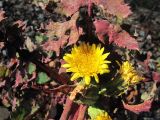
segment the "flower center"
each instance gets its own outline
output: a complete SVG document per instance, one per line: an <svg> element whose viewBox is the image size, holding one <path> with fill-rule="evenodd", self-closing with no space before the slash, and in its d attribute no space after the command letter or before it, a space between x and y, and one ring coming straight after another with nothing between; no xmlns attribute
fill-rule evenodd
<svg viewBox="0 0 160 120"><path fill-rule="evenodd" d="M92 53L94 52L92 51L87 47L83 48L85 49L81 49L80 53L76 54L78 53L75 53L74 62L74 63L78 70L78 72L84 74L82 75L87 75L91 76L95 73L97 73L99 64L99 59L97 57L96 53Z"/></svg>

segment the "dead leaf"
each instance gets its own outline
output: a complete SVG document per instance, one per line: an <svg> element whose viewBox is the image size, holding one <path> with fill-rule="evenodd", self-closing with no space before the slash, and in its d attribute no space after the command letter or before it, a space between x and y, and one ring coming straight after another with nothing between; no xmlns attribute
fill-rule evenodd
<svg viewBox="0 0 160 120"><path fill-rule="evenodd" d="M66 35L65 37L58 40L59 41L49 40L42 45L41 45L43 49L43 50L50 51L55 51L57 56L59 56L60 52L60 50L66 42L68 38Z"/></svg>
<svg viewBox="0 0 160 120"><path fill-rule="evenodd" d="M30 37L26 37L28 38L24 41L26 42L24 43L27 48L30 52L32 52L38 47L31 41Z"/></svg>
<svg viewBox="0 0 160 120"><path fill-rule="evenodd" d="M79 38L79 37L82 33L82 29L77 28L76 23L76 21L79 15L78 11L77 13L72 16L71 20L61 23L57 22L50 22L46 27L46 29L49 31L46 33L47 37L49 37L50 40L54 39L55 36L58 37L59 41L58 39L59 43L61 41L67 42L68 39L68 45L70 45L76 43ZM69 34L66 34L67 31L70 31ZM58 53L59 51L58 52L56 48L55 48ZM57 48L59 45L58 43Z"/></svg>

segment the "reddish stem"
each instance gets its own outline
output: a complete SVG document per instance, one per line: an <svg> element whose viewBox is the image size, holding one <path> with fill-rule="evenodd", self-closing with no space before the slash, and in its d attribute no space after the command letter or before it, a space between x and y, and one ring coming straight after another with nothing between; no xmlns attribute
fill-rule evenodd
<svg viewBox="0 0 160 120"><path fill-rule="evenodd" d="M91 0L88 0L88 12L89 18L91 16L91 12L92 4Z"/></svg>
<svg viewBox="0 0 160 120"><path fill-rule="evenodd" d="M79 110L79 114L77 120L84 120L85 115L87 108L87 106L86 105L82 105L81 103Z"/></svg>
<svg viewBox="0 0 160 120"><path fill-rule="evenodd" d="M73 102L73 101L68 98L70 97L68 97L65 104L63 112L61 116L60 120L68 120L69 114L70 113Z"/></svg>

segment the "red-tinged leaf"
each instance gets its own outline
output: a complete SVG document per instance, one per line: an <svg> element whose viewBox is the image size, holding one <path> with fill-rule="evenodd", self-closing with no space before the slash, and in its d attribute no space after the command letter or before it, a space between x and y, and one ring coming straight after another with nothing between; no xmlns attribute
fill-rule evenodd
<svg viewBox="0 0 160 120"><path fill-rule="evenodd" d="M24 30L26 29L26 22L25 22L21 20L16 20L18 21L14 22L14 25L18 25L18 28L22 28L20 29Z"/></svg>
<svg viewBox="0 0 160 120"><path fill-rule="evenodd" d="M43 63L47 63L51 61L51 58L49 57L44 57L43 55L41 62ZM59 52L56 54L59 55ZM60 48L59 47L59 49L60 49ZM47 49L47 51L48 51L48 50ZM53 49L53 51L54 51L54 50Z"/></svg>
<svg viewBox="0 0 160 120"><path fill-rule="evenodd" d="M4 43L5 42L0 42L0 49L1 49L5 46Z"/></svg>
<svg viewBox="0 0 160 120"><path fill-rule="evenodd" d="M0 10L0 20L1 22L4 18L5 20L4 13L6 13L2 10Z"/></svg>
<svg viewBox="0 0 160 120"><path fill-rule="evenodd" d="M94 21L94 26L95 24L96 31L95 31L99 39L100 40L102 40L100 41L104 43L104 39L105 35L108 35L109 37L109 39L111 39L114 33L113 29L113 25L108 22L109 21L103 20L98 20Z"/></svg>
<svg viewBox="0 0 160 120"><path fill-rule="evenodd" d="M121 31L123 32L118 33L113 36L113 40L111 40L119 46L122 47L126 47L128 49L135 50L139 50L139 49L137 41L126 32L125 31Z"/></svg>
<svg viewBox="0 0 160 120"><path fill-rule="evenodd" d="M16 110L17 100L15 97L12 102L12 111L15 111Z"/></svg>
<svg viewBox="0 0 160 120"><path fill-rule="evenodd" d="M138 49L138 44L136 40L132 37L125 31L120 28L120 26L116 26L112 24L111 25L108 21L104 20L98 20L94 21L94 24L96 29L96 33L100 41L102 41L104 43L105 36L108 35L109 37L109 41L110 43L114 42L116 44L121 47L126 47L127 49L138 50L139 48Z"/></svg>
<svg viewBox="0 0 160 120"><path fill-rule="evenodd" d="M160 73L156 72L152 72L153 79L156 83L160 82Z"/></svg>
<svg viewBox="0 0 160 120"><path fill-rule="evenodd" d="M62 67L60 68L58 73L61 74L62 73L66 73L66 68ZM61 66L66 63L62 58L60 61L61 65Z"/></svg>
<svg viewBox="0 0 160 120"><path fill-rule="evenodd" d="M77 29L77 27L73 26L75 27L72 27L70 35L69 40L67 45L70 45L76 43L80 35L82 35L82 29Z"/></svg>
<svg viewBox="0 0 160 120"><path fill-rule="evenodd" d="M63 11L67 16L71 16L73 14L77 12L80 7L86 4L86 0L61 0L61 4L63 9Z"/></svg>
<svg viewBox="0 0 160 120"><path fill-rule="evenodd" d="M137 105L130 105L123 103L124 108L137 114L139 114L141 112L149 112L150 109L152 104L152 100L147 100L142 103Z"/></svg>
<svg viewBox="0 0 160 120"><path fill-rule="evenodd" d="M15 88L19 86L20 82L21 84L23 80L22 79L21 72L19 70L16 72L16 76L15 85L12 87L16 87Z"/></svg>
<svg viewBox="0 0 160 120"><path fill-rule="evenodd" d="M46 26L47 32L46 34L49 39L53 39L55 35L56 36L60 38L64 36L67 29L69 29L70 25L69 27L68 22L58 23L60 22L51 22Z"/></svg>
<svg viewBox="0 0 160 120"><path fill-rule="evenodd" d="M10 99L9 94L8 92L2 96L1 99L2 102L4 106L9 107L10 106L9 97Z"/></svg>
<svg viewBox="0 0 160 120"><path fill-rule="evenodd" d="M57 41L51 40L49 40L42 45L41 45L43 49L43 50L50 51L55 51L57 56L59 56L60 52L60 50L66 42L68 38L66 35L65 38L62 38Z"/></svg>
<svg viewBox="0 0 160 120"><path fill-rule="evenodd" d="M106 11L108 13L116 16L120 18L126 18L127 17L132 13L129 6L127 5L129 4L125 4L124 1L125 0L94 0L94 2L102 6L103 6L103 7Z"/></svg>
<svg viewBox="0 0 160 120"><path fill-rule="evenodd" d="M66 43L68 39L68 45L70 45L76 42L77 42L77 41L79 38L80 34L82 34L82 29L77 28L76 23L76 21L78 17L78 12L72 16L71 20L61 23L57 22L50 22L49 25L46 26L46 28L48 31L46 34L49 39L52 40L55 36L62 40L64 40ZM70 32L67 36L66 33L67 31L71 31Z"/></svg>
<svg viewBox="0 0 160 120"><path fill-rule="evenodd" d="M16 64L17 64L16 67L19 65L19 60L15 58L11 58L9 64L6 66L9 68Z"/></svg>
<svg viewBox="0 0 160 120"><path fill-rule="evenodd" d="M5 80L2 82L0 82L0 88L4 86L6 82Z"/></svg>

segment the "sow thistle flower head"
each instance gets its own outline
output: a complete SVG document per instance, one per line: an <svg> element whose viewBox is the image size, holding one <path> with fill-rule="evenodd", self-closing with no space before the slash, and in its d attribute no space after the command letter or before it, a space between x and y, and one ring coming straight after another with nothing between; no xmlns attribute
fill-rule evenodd
<svg viewBox="0 0 160 120"><path fill-rule="evenodd" d="M97 115L95 120L112 120L110 116L109 116L107 112L104 112L102 113L98 115Z"/></svg>
<svg viewBox="0 0 160 120"><path fill-rule="evenodd" d="M83 42L78 46L75 45L72 49L70 55L69 53L65 54L65 55L63 58L66 62L67 63L62 66L65 67L67 69L66 72L71 72L73 73L71 79L71 81L75 80L78 78L82 77L87 85L89 85L91 80L91 77L94 77L96 82L98 83L99 81L98 74L109 73L110 71L107 64L112 62L106 60L106 59L110 53L103 53L104 51L104 47L101 48L101 47L100 43L97 47L95 44L89 45L89 43L87 43L87 44Z"/></svg>
<svg viewBox="0 0 160 120"><path fill-rule="evenodd" d="M140 77L137 72L132 65L132 64L127 61L125 62L123 62L119 72L120 72L122 79L124 79L124 80L128 85L135 84L144 79L142 78L144 77Z"/></svg>

